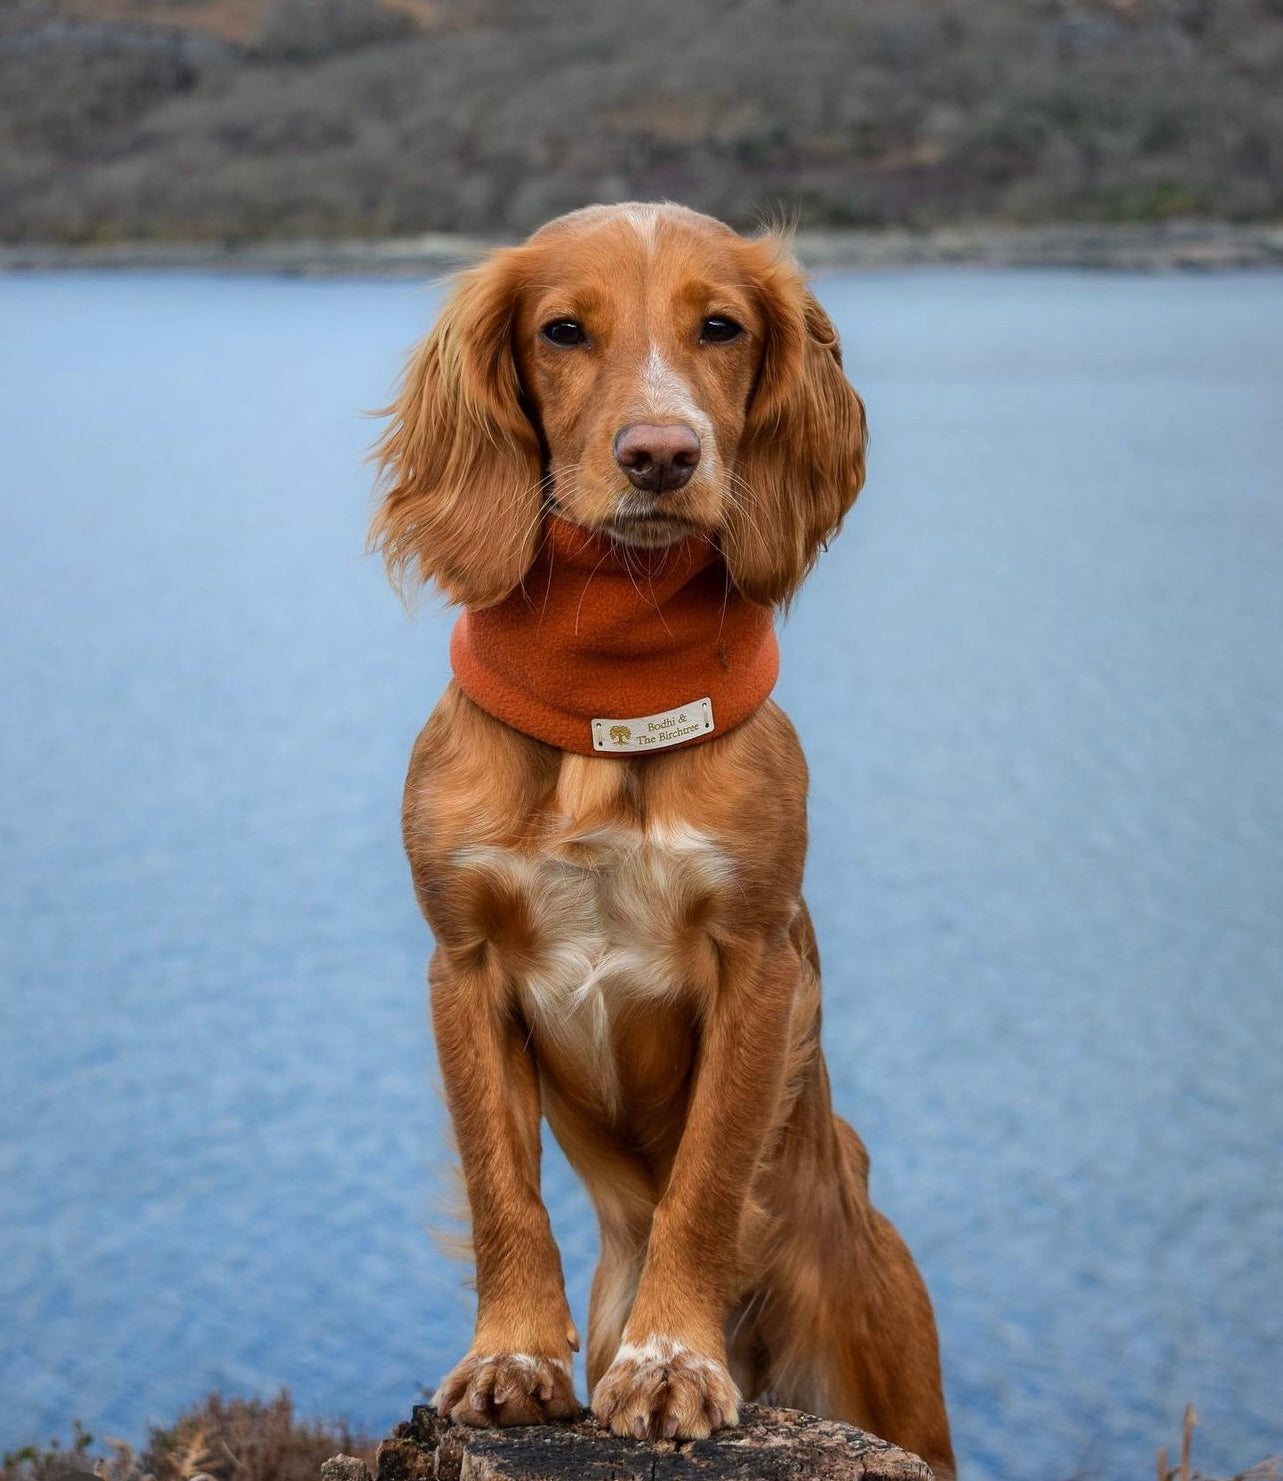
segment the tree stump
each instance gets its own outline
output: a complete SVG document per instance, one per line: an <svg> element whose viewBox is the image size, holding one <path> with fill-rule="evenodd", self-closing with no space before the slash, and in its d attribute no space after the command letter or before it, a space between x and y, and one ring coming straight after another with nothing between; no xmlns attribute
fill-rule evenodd
<svg viewBox="0 0 1283 1481"><path fill-rule="evenodd" d="M495 1429L471 1429L440 1420L428 1406L416 1406L411 1421L399 1424L377 1452L378 1481L919 1481L933 1481L932 1472L921 1459L853 1426L786 1409L749 1405L741 1409L741 1424L702 1441L654 1442L617 1438L586 1414L574 1423ZM372 1481L367 1468L360 1460L340 1455L322 1466L323 1481Z"/></svg>

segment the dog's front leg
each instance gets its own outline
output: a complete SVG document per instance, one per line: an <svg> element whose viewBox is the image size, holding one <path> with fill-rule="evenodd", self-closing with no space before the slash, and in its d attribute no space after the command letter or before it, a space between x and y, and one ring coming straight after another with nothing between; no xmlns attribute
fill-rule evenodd
<svg viewBox="0 0 1283 1481"><path fill-rule="evenodd" d="M737 1424L739 1395L726 1365L724 1322L737 1283L740 1227L763 1148L778 1122L791 1006L801 964L791 942L783 931L770 938L723 948L716 998L707 1008L688 1116L668 1183L656 1208L639 1285L616 1358L592 1392L593 1411L618 1434L658 1438L703 1438L724 1424Z"/></svg>
<svg viewBox="0 0 1283 1481"><path fill-rule="evenodd" d="M571 1353L579 1344L566 1301L560 1258L540 1192L540 1096L535 1065L496 964L451 961L444 949L437 949L430 972L432 1014L440 1064L463 1167L471 1213L476 1269L477 1318L473 1343L467 1355L444 1380L433 1400L439 1413L473 1425L537 1423L570 1416L579 1409L573 1390Z"/></svg>

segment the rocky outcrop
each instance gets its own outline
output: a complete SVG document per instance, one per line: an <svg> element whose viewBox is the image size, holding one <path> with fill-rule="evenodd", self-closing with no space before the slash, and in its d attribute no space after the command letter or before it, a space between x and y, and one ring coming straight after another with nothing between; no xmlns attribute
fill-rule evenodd
<svg viewBox="0 0 1283 1481"><path fill-rule="evenodd" d="M781 1408L745 1406L740 1426L696 1442L646 1442L616 1437L587 1415L576 1423L489 1430L467 1429L442 1420L428 1406L417 1406L410 1421L399 1425L378 1449L377 1481L733 1481L932 1481L932 1472L921 1459L853 1426ZM339 1455L322 1466L323 1481L371 1481L369 1469L358 1459Z"/></svg>

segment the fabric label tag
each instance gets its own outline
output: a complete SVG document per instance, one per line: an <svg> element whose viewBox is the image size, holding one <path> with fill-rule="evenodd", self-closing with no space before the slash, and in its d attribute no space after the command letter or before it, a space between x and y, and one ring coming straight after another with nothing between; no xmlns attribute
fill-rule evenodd
<svg viewBox="0 0 1283 1481"><path fill-rule="evenodd" d="M593 744L595 751L613 753L636 753L657 750L708 734L715 729L710 697L705 697L665 712L631 719L594 718L591 722Z"/></svg>

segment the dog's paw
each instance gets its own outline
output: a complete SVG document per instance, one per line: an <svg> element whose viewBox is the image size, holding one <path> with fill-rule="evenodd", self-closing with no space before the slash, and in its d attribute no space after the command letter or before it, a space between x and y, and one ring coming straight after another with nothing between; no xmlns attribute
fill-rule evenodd
<svg viewBox="0 0 1283 1481"><path fill-rule="evenodd" d="M479 1426L538 1424L573 1417L580 1409L574 1393L570 1361L558 1358L519 1352L466 1356L444 1380L430 1402L441 1417L452 1416L457 1423Z"/></svg>
<svg viewBox="0 0 1283 1481"><path fill-rule="evenodd" d="M668 1338L652 1338L640 1345L622 1344L613 1363L595 1387L592 1397L592 1410L616 1435L656 1439L703 1439L722 1426L738 1424L739 1393L723 1362L699 1354Z"/></svg>

